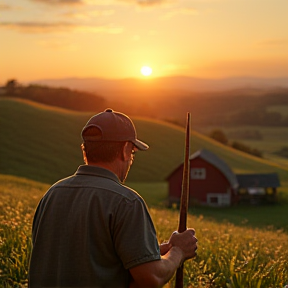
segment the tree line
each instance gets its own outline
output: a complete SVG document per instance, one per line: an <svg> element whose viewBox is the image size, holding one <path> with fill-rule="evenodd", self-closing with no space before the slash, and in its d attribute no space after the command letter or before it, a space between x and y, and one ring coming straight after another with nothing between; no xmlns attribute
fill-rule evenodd
<svg viewBox="0 0 288 288"><path fill-rule="evenodd" d="M113 100L105 96L104 90L101 95L95 93L72 90L68 88L54 88L45 86L35 85L24 86L18 84L17 80L13 79L6 82L6 94L9 96L16 96L46 104L79 111L99 111L111 106L114 110L118 110L132 116L141 116L160 119L178 124L185 127L185 116L187 111L191 112L194 127L201 126L238 126L243 125L266 126L288 126L288 114L283 114L275 109L271 110L270 107L274 106L284 106L288 108L288 88L277 88L268 90L260 89L240 89L227 91L199 93L194 92L172 91L134 91L131 100L126 97L124 102L121 96L125 91Z"/></svg>
<svg viewBox="0 0 288 288"><path fill-rule="evenodd" d="M220 129L214 129L209 133L209 137L223 144L231 147L235 149L261 158L263 157L263 153L259 150L255 148L251 148L251 147L243 143L238 141L234 141L230 142L227 137L225 133Z"/></svg>
<svg viewBox="0 0 288 288"><path fill-rule="evenodd" d="M46 86L38 85L31 85L25 86L18 83L16 79L8 80L4 88L6 90L4 94L5 96L14 97L30 100L35 102L67 109L84 112L89 112L102 111L107 107L107 103L104 98L93 93L69 89L70 88L54 88Z"/></svg>
<svg viewBox="0 0 288 288"><path fill-rule="evenodd" d="M245 89L241 90L224 92L218 95L212 94L205 97L199 97L195 96L189 100L192 114L194 117L194 121L195 125L234 126L246 125L261 126L288 126L288 114L284 115L277 111L271 111L269 108L273 106L286 106L288 111L288 88L279 88L267 91L257 91L257 95L254 95L255 91L245 91Z"/></svg>

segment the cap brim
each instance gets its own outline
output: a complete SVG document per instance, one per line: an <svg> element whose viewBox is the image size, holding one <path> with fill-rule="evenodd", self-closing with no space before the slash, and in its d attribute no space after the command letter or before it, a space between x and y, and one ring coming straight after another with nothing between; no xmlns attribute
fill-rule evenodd
<svg viewBox="0 0 288 288"><path fill-rule="evenodd" d="M133 140L132 143L140 150L144 151L148 149L149 147L147 144L137 139L135 140Z"/></svg>

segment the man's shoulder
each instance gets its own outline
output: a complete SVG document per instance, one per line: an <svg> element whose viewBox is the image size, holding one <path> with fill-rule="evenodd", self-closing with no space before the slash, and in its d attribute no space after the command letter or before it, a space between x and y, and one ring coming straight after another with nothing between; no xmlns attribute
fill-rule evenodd
<svg viewBox="0 0 288 288"><path fill-rule="evenodd" d="M121 188L121 195L122 195L133 201L134 200L141 200L141 201L143 200L141 196L138 193L138 192L131 188L125 185L121 184L119 184Z"/></svg>
<svg viewBox="0 0 288 288"><path fill-rule="evenodd" d="M138 200L143 201L142 197L133 189L119 182L112 178L101 175L78 175L76 174L60 180L51 186L49 190L53 190L75 188L89 190L90 193L94 193L105 192L104 194L118 198L125 198L128 200L133 201Z"/></svg>
<svg viewBox="0 0 288 288"><path fill-rule="evenodd" d="M141 196L133 189L119 182L115 181L111 179L103 178L101 179L97 178L99 179L95 179L95 186L93 187L100 189L105 190L106 193L113 194L116 198L120 197L121 198L125 198L128 200L132 201L139 200L143 200Z"/></svg>

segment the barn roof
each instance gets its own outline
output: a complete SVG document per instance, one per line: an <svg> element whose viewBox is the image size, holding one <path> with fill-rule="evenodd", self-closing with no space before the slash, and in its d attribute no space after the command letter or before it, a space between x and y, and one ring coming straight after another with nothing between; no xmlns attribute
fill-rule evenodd
<svg viewBox="0 0 288 288"><path fill-rule="evenodd" d="M201 149L203 150L198 150L198 151L191 155L189 159L191 159L191 160L196 158L199 157L203 159L214 166L218 168L225 176L233 188L237 188L238 186L238 181L236 177L236 176L228 165L221 159L213 153L205 149Z"/></svg>
<svg viewBox="0 0 288 288"><path fill-rule="evenodd" d="M252 187L258 187L269 188L269 187L273 188L280 187L280 182L277 173L269 173L267 174L240 174L236 175L237 179L239 183L239 187L247 188Z"/></svg>

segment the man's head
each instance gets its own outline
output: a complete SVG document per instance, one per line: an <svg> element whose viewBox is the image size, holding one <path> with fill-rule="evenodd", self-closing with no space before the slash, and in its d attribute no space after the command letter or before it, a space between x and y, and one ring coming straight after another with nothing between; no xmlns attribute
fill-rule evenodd
<svg viewBox="0 0 288 288"><path fill-rule="evenodd" d="M137 139L137 135L135 127L131 119L126 115L122 113L113 111L112 109L106 109L105 111L95 115L91 117L84 127L82 131L82 138L84 142L88 140L88 141L115 142L131 142L140 150L146 150L150 147L147 144ZM97 135L87 135L86 130L92 127L94 127L98 129Z"/></svg>
<svg viewBox="0 0 288 288"><path fill-rule="evenodd" d="M136 129L131 119L127 115L117 112L115 112L111 109L106 109L105 111L95 115L87 122L82 131L82 136L83 142L82 147L85 164L98 165L108 167L116 173L121 181L124 181L133 162L134 158L134 154L136 150L146 150L150 147L143 142L137 139Z"/></svg>

